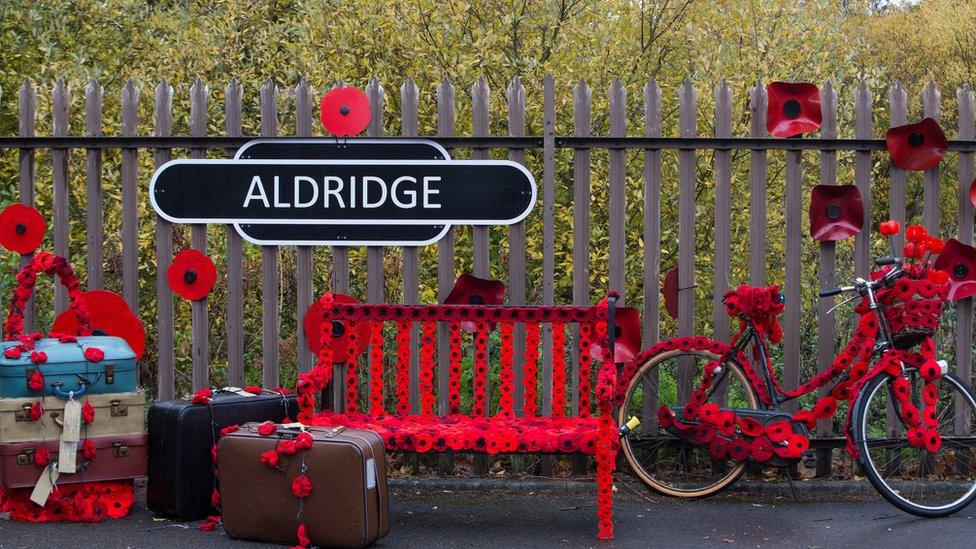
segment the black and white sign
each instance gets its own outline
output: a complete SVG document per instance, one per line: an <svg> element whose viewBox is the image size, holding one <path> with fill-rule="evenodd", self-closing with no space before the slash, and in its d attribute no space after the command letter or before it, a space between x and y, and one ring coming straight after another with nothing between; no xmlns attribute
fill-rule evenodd
<svg viewBox="0 0 976 549"><path fill-rule="evenodd" d="M467 161L433 160L214 160L190 159L169 161L157 170L150 184L150 196L153 207L161 217L175 223L235 223L293 225L428 225L432 224L507 225L517 223L528 215L536 201L536 185L530 173L522 165L508 161L474 160Z"/></svg>
<svg viewBox="0 0 976 549"><path fill-rule="evenodd" d="M395 226L377 225L298 225L234 224L235 229L247 241L260 245L306 245L311 246L340 245L419 246L432 244L440 240L449 231L450 225L399 225ZM321 139L258 139L250 141L241 147L235 155L236 159L314 159L318 160L337 159L380 160L398 159L411 160L450 160L450 154L438 143L423 139L380 140L367 138L350 140Z"/></svg>

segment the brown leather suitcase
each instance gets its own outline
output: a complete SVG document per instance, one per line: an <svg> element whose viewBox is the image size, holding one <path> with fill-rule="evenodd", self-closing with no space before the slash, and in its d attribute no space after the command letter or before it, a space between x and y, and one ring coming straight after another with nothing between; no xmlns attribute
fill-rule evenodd
<svg viewBox="0 0 976 549"><path fill-rule="evenodd" d="M381 438L375 432L352 429L307 427L313 438L312 447L293 456L282 456L277 469L261 462L261 453L275 450L280 440L294 439L302 431L297 427L279 427L272 436L260 436L257 423L249 423L218 441L218 457L223 523L226 532L230 537L286 544L296 544L300 512L312 545L339 547L361 547L370 544L388 534L389 520L385 449ZM304 465L312 487L311 494L302 500L292 493L292 484Z"/></svg>
<svg viewBox="0 0 976 549"><path fill-rule="evenodd" d="M147 456L146 452L147 438L146 433L89 438L96 448L95 458L87 462L83 457L80 442L76 462L78 466L76 473L62 473L56 483L61 484L96 481L130 479L146 476ZM60 442L56 439L40 442L0 443L0 486L7 489L34 487L45 467L37 463L37 453L42 448L46 448L49 455L48 462L57 462Z"/></svg>

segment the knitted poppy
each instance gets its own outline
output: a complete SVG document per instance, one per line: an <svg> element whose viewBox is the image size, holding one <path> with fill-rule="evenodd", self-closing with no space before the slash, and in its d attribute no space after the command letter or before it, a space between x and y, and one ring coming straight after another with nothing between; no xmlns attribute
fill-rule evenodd
<svg viewBox="0 0 976 549"><path fill-rule="evenodd" d="M787 421L779 421L769 425L766 429L766 433L770 440L776 443L786 440L793 432L789 422Z"/></svg>
<svg viewBox="0 0 976 549"><path fill-rule="evenodd" d="M906 432L906 437L910 445L913 447L919 448L924 447L926 440L926 430L921 427L913 427Z"/></svg>
<svg viewBox="0 0 976 549"><path fill-rule="evenodd" d="M105 335L119 337L125 340L136 354L137 361L144 354L146 343L146 333L142 322L131 310L123 297L116 293L105 290L94 290L81 293L80 302L85 308L91 323L91 335ZM89 334L80 333L78 320L73 309L69 308L57 316L52 326L52 331L69 336Z"/></svg>
<svg viewBox="0 0 976 549"><path fill-rule="evenodd" d="M888 220L879 224L879 229L880 233L884 236L894 236L900 232L900 225L898 221L892 220Z"/></svg>
<svg viewBox="0 0 976 549"><path fill-rule="evenodd" d="M335 87L325 94L320 103L321 121L325 130L336 137L344 137L358 135L367 127L371 116L369 100L365 94L354 86Z"/></svg>
<svg viewBox="0 0 976 549"><path fill-rule="evenodd" d="M937 429L933 429L926 430L924 437L924 447L928 452L933 453L937 452L942 447L942 439Z"/></svg>
<svg viewBox="0 0 976 549"><path fill-rule="evenodd" d="M613 361L618 364L628 362L641 351L641 324L640 313L636 308L624 307L617 307L615 311L614 353ZM607 335L598 335L594 329L590 337L590 357L596 360L602 360L607 341Z"/></svg>
<svg viewBox="0 0 976 549"><path fill-rule="evenodd" d="M662 282L662 294L666 312L673 318L678 319L678 271L677 267L673 267L666 272Z"/></svg>
<svg viewBox="0 0 976 549"><path fill-rule="evenodd" d="M94 420L95 410L93 406L87 398L81 408L81 413L83 421L87 424L91 424Z"/></svg>
<svg viewBox="0 0 976 549"><path fill-rule="evenodd" d="M212 389L208 388L204 388L196 391L191 399L191 403L197 405L209 405L212 397L214 393Z"/></svg>
<svg viewBox="0 0 976 549"><path fill-rule="evenodd" d="M273 450L268 451L264 452L260 455L260 461L270 467L275 468L278 466L279 460L280 458L277 452Z"/></svg>
<svg viewBox="0 0 976 549"><path fill-rule="evenodd" d="M29 417L31 421L39 421L43 413L43 409L40 401L33 403L29 411Z"/></svg>
<svg viewBox="0 0 976 549"><path fill-rule="evenodd" d="M886 144L895 165L903 169L913 171L924 171L934 167L938 164L946 153L948 145L946 136L937 121L927 116L918 122L890 128L886 134Z"/></svg>
<svg viewBox="0 0 976 549"><path fill-rule="evenodd" d="M50 451L46 446L42 446L36 450L34 454L34 464L38 467L42 468L47 466L50 462Z"/></svg>
<svg viewBox="0 0 976 549"><path fill-rule="evenodd" d="M425 453L431 450L433 443L433 438L430 434L426 433L418 433L415 437L414 445L414 449L416 452Z"/></svg>
<svg viewBox="0 0 976 549"><path fill-rule="evenodd" d="M720 410L719 406L715 403L708 403L700 407L699 412L699 418L703 421L711 423L717 422L719 416Z"/></svg>
<svg viewBox="0 0 976 549"><path fill-rule="evenodd" d="M104 359L104 351L98 348L94 347L89 347L84 350L84 355L86 359L90 362L99 362Z"/></svg>
<svg viewBox="0 0 976 549"><path fill-rule="evenodd" d="M728 455L729 449L729 445L727 440L721 437L717 437L709 444L709 452L714 458L720 460L726 458Z"/></svg>
<svg viewBox="0 0 976 549"><path fill-rule="evenodd" d="M30 359L32 363L37 364L42 364L47 362L48 358L46 352L42 351L32 351L30 355Z"/></svg>
<svg viewBox="0 0 976 549"><path fill-rule="evenodd" d="M211 494L211 498L210 502L212 507L216 508L220 507L221 503L221 497L220 493L218 489L214 489Z"/></svg>
<svg viewBox="0 0 976 549"><path fill-rule="evenodd" d="M923 399L924 403L928 406L933 406L937 403L939 395L938 393L938 389L935 384L926 384L923 390Z"/></svg>
<svg viewBox="0 0 976 549"><path fill-rule="evenodd" d="M97 453L97 449L94 443L89 439L85 439L82 445L82 454L86 462L95 458Z"/></svg>
<svg viewBox="0 0 976 549"><path fill-rule="evenodd" d="M675 421L674 411L671 408L661 405L658 410L658 422L660 427L665 429L673 426Z"/></svg>
<svg viewBox="0 0 976 549"><path fill-rule="evenodd" d="M500 305L504 303L506 285L499 281L479 278L463 272L457 279L451 291L445 299L443 304L450 305ZM477 323L469 320L460 322L461 329L468 332L477 332ZM488 325L488 330L494 330L495 323L491 321Z"/></svg>
<svg viewBox="0 0 976 549"><path fill-rule="evenodd" d="M920 369L920 374L922 377L928 384L937 379L941 376L942 372L940 365L935 360L929 360L924 363Z"/></svg>
<svg viewBox="0 0 976 549"><path fill-rule="evenodd" d="M217 273L213 262L208 256L197 250L191 249L186 249L176 255L167 271L167 280L172 291L187 300L196 301L205 298L210 292L217 278Z"/></svg>
<svg viewBox="0 0 976 549"><path fill-rule="evenodd" d="M859 233L863 225L864 216L863 205L859 189L853 185L817 185L812 188L809 210L810 226L810 234L814 239L822 241L836 241L846 239Z"/></svg>
<svg viewBox="0 0 976 549"><path fill-rule="evenodd" d="M707 445L716 437L716 429L711 425L702 423L695 426L695 438L699 443Z"/></svg>
<svg viewBox="0 0 976 549"><path fill-rule="evenodd" d="M753 418L745 417L739 417L736 421L742 434L749 437L757 437L761 435L763 431L763 427L761 423Z"/></svg>
<svg viewBox="0 0 976 549"><path fill-rule="evenodd" d="M755 461L762 462L768 461L773 455L773 447L770 441L765 437L759 437L752 441L750 448L750 455Z"/></svg>
<svg viewBox="0 0 976 549"><path fill-rule="evenodd" d="M258 426L258 431L259 435L264 436L269 436L277 431L277 425L272 422L264 422Z"/></svg>
<svg viewBox="0 0 976 549"><path fill-rule="evenodd" d="M817 401L812 411L820 418L825 418L832 417L837 412L837 399L831 396L824 396Z"/></svg>
<svg viewBox="0 0 976 549"><path fill-rule="evenodd" d="M946 242L944 249L935 262L934 268L948 274L948 300L957 301L971 296L976 295L976 248L964 244L953 238Z"/></svg>
<svg viewBox="0 0 976 549"><path fill-rule="evenodd" d="M260 386L252 385L248 385L250 386L245 386L243 389L244 391L252 394L259 395L263 392L261 387Z"/></svg>
<svg viewBox="0 0 976 549"><path fill-rule="evenodd" d="M3 354L5 358L17 360L22 356L22 352L19 348L15 346L16 347L11 347L4 349Z"/></svg>
<svg viewBox="0 0 976 549"><path fill-rule="evenodd" d="M301 548L305 548L311 546L311 541L307 533L305 524L300 524L297 529L296 535L298 541L297 546Z"/></svg>
<svg viewBox="0 0 976 549"><path fill-rule="evenodd" d="M13 203L0 212L0 245L10 251L25 255L33 253L41 244L46 230L46 224L42 215L33 207L18 203Z"/></svg>
<svg viewBox="0 0 976 549"><path fill-rule="evenodd" d="M32 391L36 392L41 391L44 387L44 378L39 370L35 370L31 375L28 381L28 388Z"/></svg>
<svg viewBox="0 0 976 549"><path fill-rule="evenodd" d="M313 437L308 433L303 432L298 435L295 440L294 445L296 449L300 451L310 449L314 441Z"/></svg>
<svg viewBox="0 0 976 549"><path fill-rule="evenodd" d="M751 447L750 443L741 438L737 438L732 440L729 446L729 457L735 461L744 461L750 455Z"/></svg>
<svg viewBox="0 0 976 549"><path fill-rule="evenodd" d="M312 491L312 484L307 476L302 475L295 478L292 484L292 493L297 497L301 498L308 497Z"/></svg>
<svg viewBox="0 0 976 549"><path fill-rule="evenodd" d="M280 440L277 445L276 450L280 455L284 455L291 456L296 455L298 451L295 441L291 440Z"/></svg>
<svg viewBox="0 0 976 549"><path fill-rule="evenodd" d="M767 87L768 102L767 111L767 130L771 136L787 138L817 130L822 122L821 97L819 89L815 84L804 82L772 82Z"/></svg>
<svg viewBox="0 0 976 549"><path fill-rule="evenodd" d="M354 326L350 321L332 320L332 359L334 363L346 363L363 352L369 343L370 327L369 322L363 321L356 322ZM317 355L321 352L322 324L327 312L321 300L316 300L304 315L303 326L306 342L310 350ZM357 300L350 296L333 292L331 296L335 304L358 304ZM354 332L356 337L351 337Z"/></svg>
<svg viewBox="0 0 976 549"><path fill-rule="evenodd" d="M810 429L814 428L819 418L817 414L812 410L799 410L792 416L792 420L803 424Z"/></svg>

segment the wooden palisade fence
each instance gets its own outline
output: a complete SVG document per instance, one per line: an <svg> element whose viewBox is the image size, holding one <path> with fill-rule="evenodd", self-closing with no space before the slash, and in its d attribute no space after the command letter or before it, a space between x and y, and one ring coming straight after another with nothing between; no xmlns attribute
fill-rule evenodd
<svg viewBox="0 0 976 549"><path fill-rule="evenodd" d="M823 120L820 138L774 139L766 137L766 90L757 82L748 98L751 133L733 138L733 96L724 80L714 88L714 136L698 135L698 94L687 79L678 89L678 136L663 136L662 91L652 79L642 89L642 128L627 127L627 89L617 80L608 88L609 134L592 136L592 93L583 80L573 88L573 134L556 134L556 82L549 76L542 83L542 135L526 136L526 89L516 77L507 89L508 136L489 136L489 86L480 78L470 89L471 136L456 137L455 87L446 78L436 87L437 140L449 150L470 150L472 158L488 158L490 151L507 151L508 159L525 163L527 152L541 149L541 171L532 167L540 187L541 228L530 233L542 238L541 304L554 304L556 275L555 222L557 181L572 181L572 271L572 299L572 305L589 304L607 289L590 287L593 271L607 272L610 287L627 296L642 295L643 338L645 347L666 336L691 334L696 328L696 269L712 269L712 298L710 325L716 337L726 339L732 327L720 299L732 284L781 282L788 297L802 294L802 245L808 235L803 222L803 157L819 156L819 184L837 183L838 151L853 151L853 179L865 203L865 226L854 242L854 273L865 277L872 265L871 210L885 211L905 225L907 173L891 164L889 175L890 197L872 193L872 160L886 155L884 141L873 137L888 127L908 122L907 92L896 84L889 89L890 120L873 120L873 96L864 82L854 92L854 131L842 132L838 126L837 94L829 81L822 86ZM155 214L145 204L150 173L139 169L139 155L152 154L156 167L172 158L174 149L187 150L192 158L217 153L230 155L249 138L242 137L244 87L234 78L224 87L225 136L207 136L209 87L198 79L190 88L190 136L172 136L174 88L164 80L153 89L153 135L137 135L140 89L130 80L121 91L121 136L102 136L103 88L93 81L85 89L85 135L69 136L69 89L60 78L52 88L51 136L35 137L36 90L28 80L19 91L19 136L0 137L0 149L19 154L19 198L32 205L38 186L53 185L53 251L67 256L70 246L87 246L87 288L103 288L103 242L109 237L103 229L103 150L120 149L122 288L126 301L138 312L138 216ZM331 287L313 287L313 249L281 250L271 246L261 249L263 295L260 303L244 303L243 240L229 225L226 232L226 379L210 379L209 317L207 300L192 303L192 387L242 384L244 376L244 309L262 309L263 385L278 386L280 369L279 260L281 254L296 254L296 308L300 315L326 289L348 294L352 279L364 274L351 270L349 248L331 249ZM923 223L930 231L973 244L973 209L968 192L973 177L974 99L968 84L957 91L958 126L948 147L958 158L958 233L940 231L939 190L942 177L939 166L923 174ZM175 355L174 301L164 274L174 253L172 224L155 217L155 251L157 268L156 330L148 336L158 350L158 378L154 380L160 400L176 395ZM662 272L661 227L665 163L677 153L679 318L676 333L662 334L660 283ZM397 251L372 246L366 250L365 295L356 297L375 303L385 301L384 257L402 253L402 303L419 303L419 247L405 247ZM458 228L452 228L437 245L437 296L444 299L455 281L457 253L471 254L475 276L488 277L490 264L490 228L475 227L470 250L456 250ZM748 280L731 280L732 244L733 164L736 151L748 154ZM69 242L69 150L86 151L87 242ZM508 229L508 304L530 303L527 281L527 221ZM801 372L801 299L789 299L784 317L783 375L786 388L795 387ZM972 380L973 313L971 299L956 303L955 372ZM769 211L785 207L785 279L772 281L767 274ZM626 240L625 226L629 152L643 155L642 170L631 170L630 184L642 186L640 246ZM826 313L834 301L824 298L817 307L818 368L828 367L834 354L838 323ZM279 88L270 80L260 87L260 137L279 136ZM304 78L294 88L295 136L312 136L315 92ZM609 261L590 265L593 207L609 208ZM400 89L402 137L417 136L420 93L409 78ZM366 134L383 138L387 91L375 78L365 87L374 111ZM696 257L696 210L714 208L714 243L710 257ZM785 204L770 204L769 152L785 150ZM819 243L819 286L835 286L835 243ZM314 361L300 328L295 339L298 371L309 371ZM932 83L923 92L924 114L939 119L940 95ZM36 150L51 150L52 181L37 180ZM593 181L592 154L608 150L608 179ZM448 357L442 352L438 372L441 411L446 409ZM191 228L192 246L206 252L208 231L203 225ZM557 151L571 149L572 173L557 174ZM642 281L627 277L626 259L640 253ZM713 181L700 182L696 166L708 160L702 152L711 152ZM714 185L714 202L699 204L697 186ZM551 385L552 359L543 352L542 387ZM608 204L590 204L595 186L607 187ZM64 310L67 296L59 288L55 300L56 311ZM828 423L818 429L820 437L836 436ZM551 407L551 394L542 401L543 412ZM446 333L440 333L441 349L446 349ZM417 356L411 364L416 385ZM417 386L413 386L413 405L417 407Z"/></svg>

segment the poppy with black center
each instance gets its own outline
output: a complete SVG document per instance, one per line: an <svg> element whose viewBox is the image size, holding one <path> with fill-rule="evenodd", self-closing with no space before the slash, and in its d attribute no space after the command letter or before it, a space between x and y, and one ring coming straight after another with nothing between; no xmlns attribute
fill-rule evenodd
<svg viewBox="0 0 976 549"><path fill-rule="evenodd" d="M451 291L444 301L445 305L502 305L504 301L506 286L500 281L479 278L465 273L460 275ZM460 325L462 330L469 332L477 332L477 323L470 321L462 321ZM495 323L491 322L487 325L489 330L494 329ZM484 311L476 311L483 316Z"/></svg>
<svg viewBox="0 0 976 549"><path fill-rule="evenodd" d="M822 241L836 241L846 239L859 233L862 229L864 218L863 204L859 189L852 185L816 185L811 192L811 199L809 208L810 234L814 239Z"/></svg>
<svg viewBox="0 0 976 549"><path fill-rule="evenodd" d="M896 166L909 171L924 171L937 166L947 151L948 143L945 134L937 121L929 116L918 122L890 128L886 134L886 145Z"/></svg>
<svg viewBox="0 0 976 549"><path fill-rule="evenodd" d="M639 312L636 308L624 307L617 307L615 311L613 362L618 364L628 362L641 351L641 321ZM606 335L600 336L593 330L590 337L590 357L596 360L602 360L604 351L608 342Z"/></svg>
<svg viewBox="0 0 976 549"><path fill-rule="evenodd" d="M336 363L344 363L364 352L369 341L370 323L365 321L355 322L355 337L351 337L350 327L347 321L332 320L332 360ZM320 300L316 300L306 312L303 319L303 328L307 346L317 356L320 352L322 347L321 343L322 325L325 315L325 311ZM344 294L332 293L334 302L340 304L359 303L352 297Z"/></svg>
<svg viewBox="0 0 976 549"><path fill-rule="evenodd" d="M167 271L167 280L172 291L185 299L192 301L201 300L208 296L217 278L216 269L211 259L200 251L192 249L187 249L176 255Z"/></svg>
<svg viewBox="0 0 976 549"><path fill-rule="evenodd" d="M324 95L320 104L321 118L324 129L336 137L344 137L357 135L363 131L369 123L371 115L369 98L357 88L350 86L334 88Z"/></svg>
<svg viewBox="0 0 976 549"><path fill-rule="evenodd" d="M772 82L767 87L768 102L767 107L767 131L773 136L787 138L814 131L820 127L822 120L821 95L819 90L815 84L804 82Z"/></svg>
<svg viewBox="0 0 976 549"><path fill-rule="evenodd" d="M126 341L135 353L137 360L143 355L146 345L146 335L144 326L140 319L132 312L124 298L120 295L106 290L93 290L82 293L81 300L87 310L91 323L91 335L120 337ZM57 333L75 335L86 335L79 333L78 320L73 310L69 308L57 316L50 331Z"/></svg>
<svg viewBox="0 0 976 549"><path fill-rule="evenodd" d="M947 241L943 250L936 260L934 268L948 274L948 300L957 301L971 296L976 295L976 248L964 244L953 238Z"/></svg>
<svg viewBox="0 0 976 549"><path fill-rule="evenodd" d="M14 203L6 207L0 214L0 245L9 250L23 255L33 253L42 243L46 229L46 224L42 215L33 207L18 203Z"/></svg>

